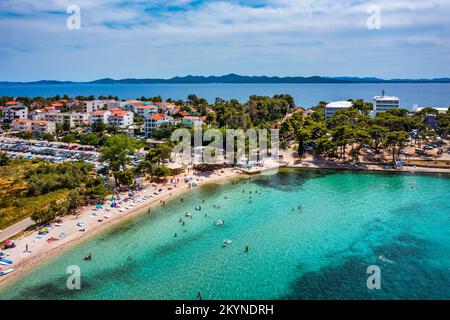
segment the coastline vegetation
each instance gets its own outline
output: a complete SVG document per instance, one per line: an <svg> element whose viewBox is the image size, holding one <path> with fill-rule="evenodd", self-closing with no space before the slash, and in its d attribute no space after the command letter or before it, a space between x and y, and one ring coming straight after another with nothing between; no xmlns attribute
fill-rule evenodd
<svg viewBox="0 0 450 320"><path fill-rule="evenodd" d="M218 98L212 103L191 93L185 101L168 99L184 112L204 119L203 130L214 128L224 131L228 129L280 129L280 148L295 150L300 160L307 151L315 159L324 159L339 162L360 162L363 149L371 149L381 163L395 162L402 149L412 141L419 147L437 143L439 136L446 140L450 134L450 110L440 114L435 108L425 108L413 114L404 109L395 109L380 113L375 118L369 115L373 109L373 105L360 99L352 100L353 106L347 109L338 111L329 119L325 120L325 101L308 110L297 107L293 98L285 93L271 97L259 96L250 96L248 102L242 103L235 99L227 100ZM5 154L0 154L0 228L29 215L37 222L44 222L65 214L90 201L98 201L115 187L130 187L139 179L149 176L151 181L169 176L172 172L164 165L170 157L174 143L169 140L173 130L184 127L181 122L173 126L163 125L152 134L154 139L162 140L161 144L151 148L144 140L131 137L105 125L94 125L91 131L59 127L55 136L49 134L39 137L49 141L60 141L69 145L76 143L99 147L100 160L105 165L95 177L92 166L82 163L47 164L30 161L8 159ZM16 100L29 107L36 105L44 106L61 99L69 100L68 95L46 98L17 97ZM140 101L162 102L161 97L139 97ZM93 100L93 96L78 96L77 100ZM30 141L32 134L24 133L19 136ZM0 97L0 104L11 99L11 97ZM140 161L132 162L139 155ZM111 176L114 183L108 183Z"/></svg>
<svg viewBox="0 0 450 320"><path fill-rule="evenodd" d="M24 218L30 217L36 222L46 222L56 217L70 213L74 209L89 202L96 201L109 193L108 189L101 179L93 175L92 166L80 162L76 163L51 164L20 159L14 159L1 166L0 175L0 230Z"/></svg>

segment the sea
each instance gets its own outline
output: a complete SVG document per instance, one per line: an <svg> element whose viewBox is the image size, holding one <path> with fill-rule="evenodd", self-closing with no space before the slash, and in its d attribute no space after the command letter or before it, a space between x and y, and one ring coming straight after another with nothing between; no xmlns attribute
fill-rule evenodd
<svg viewBox="0 0 450 320"><path fill-rule="evenodd" d="M1 291L0 299L196 299L199 291L206 300L227 299L338 299L450 299L450 177L437 174L431 175L319 171L282 169L276 175L267 176L263 175L218 182L201 186L160 206L113 226L65 253L37 264L36 268ZM80 289L68 289L67 281L77 267L80 271ZM92 252L92 260L84 262L83 258L88 252ZM217 220L222 220L224 225L215 225ZM186 212L191 212L192 218L185 217ZM231 241L224 247L224 240ZM186 222L180 224L180 217Z"/></svg>
<svg viewBox="0 0 450 320"><path fill-rule="evenodd" d="M0 85L0 96L26 96L33 97L40 96L47 97L66 94L72 97L83 95L106 96L110 95L117 96L122 99L135 99L143 96L147 97L160 96L165 100L169 98L176 100L181 99L185 100L190 93L206 99L212 103L218 97L225 99L236 99L243 103L252 95L260 95L271 96L277 94L291 94L299 106L309 108L316 105L322 101L328 102L351 99L362 99L371 102L374 96L381 95L383 89L386 94L399 97L402 108L411 109L415 106L422 107L450 107L450 83L435 84L417 83L404 83L400 84L394 83L384 84L378 83L376 84L73 84L51 85Z"/></svg>

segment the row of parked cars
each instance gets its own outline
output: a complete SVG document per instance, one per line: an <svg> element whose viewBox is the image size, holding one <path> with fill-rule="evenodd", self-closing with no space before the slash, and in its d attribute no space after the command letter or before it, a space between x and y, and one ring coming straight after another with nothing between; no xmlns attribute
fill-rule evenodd
<svg viewBox="0 0 450 320"><path fill-rule="evenodd" d="M31 142L21 141L5 140L0 142L0 150L8 152L9 157L14 158L35 159L35 158L56 163L61 163L65 161L75 161L82 160L88 163L96 164L99 155L94 151L95 149L88 147L75 145L71 146L53 143L41 142ZM90 152L84 152L86 151L92 151Z"/></svg>

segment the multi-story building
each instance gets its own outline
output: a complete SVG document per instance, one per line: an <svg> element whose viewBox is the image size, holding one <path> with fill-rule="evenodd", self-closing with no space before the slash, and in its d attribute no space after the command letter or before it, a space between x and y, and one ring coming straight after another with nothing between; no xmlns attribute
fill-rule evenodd
<svg viewBox="0 0 450 320"><path fill-rule="evenodd" d="M54 134L55 134L56 130L56 124L53 122L51 122L43 120L32 120L31 123L31 130L32 134L37 135L41 135L45 133Z"/></svg>
<svg viewBox="0 0 450 320"><path fill-rule="evenodd" d="M158 109L156 106L150 105L143 105L137 107L137 115L146 118L150 116L158 113Z"/></svg>
<svg viewBox="0 0 450 320"><path fill-rule="evenodd" d="M106 124L108 123L108 119L110 116L112 112L109 110L100 110L91 113L91 126L92 124L101 123Z"/></svg>
<svg viewBox="0 0 450 320"><path fill-rule="evenodd" d="M146 105L141 102L142 101L134 100L128 100L120 103L120 107L122 110L129 111L136 113L138 112L138 107Z"/></svg>
<svg viewBox="0 0 450 320"><path fill-rule="evenodd" d="M185 116L184 118L183 116L181 123L182 121L183 126L188 127L198 127L203 125L203 121L202 121L201 117L195 116Z"/></svg>
<svg viewBox="0 0 450 320"><path fill-rule="evenodd" d="M144 131L146 136L151 136L153 131L158 128L163 124L173 125L173 118L169 116L162 114L156 114L148 117L144 119Z"/></svg>
<svg viewBox="0 0 450 320"><path fill-rule="evenodd" d="M110 110L116 108L120 108L121 104L121 102L116 100L104 100L104 106L106 106L108 110Z"/></svg>
<svg viewBox="0 0 450 320"><path fill-rule="evenodd" d="M28 108L19 103L13 102L7 102L5 108L1 110L2 115L5 123L11 123L13 120L18 119L27 119L28 117Z"/></svg>
<svg viewBox="0 0 450 320"><path fill-rule="evenodd" d="M325 108L325 119L328 119L332 117L336 112L340 110L344 110L349 108L353 106L353 103L349 101L339 101L335 102L332 102L326 105Z"/></svg>
<svg viewBox="0 0 450 320"><path fill-rule="evenodd" d="M392 109L396 109L400 108L400 100L398 97L390 96L385 96L385 94L384 89L381 96L376 96L374 97L374 101L373 114L382 113L380 112L385 112Z"/></svg>
<svg viewBox="0 0 450 320"><path fill-rule="evenodd" d="M11 123L11 131L16 132L22 132L20 133L27 132L31 132L31 121L27 119L14 119Z"/></svg>
<svg viewBox="0 0 450 320"><path fill-rule="evenodd" d="M133 112L129 111L121 110L116 110L111 113L111 114L108 119L108 125L114 127L123 128L133 124L134 120L134 116Z"/></svg>
<svg viewBox="0 0 450 320"><path fill-rule="evenodd" d="M81 111L84 113L89 113L97 111L103 109L105 106L105 100L90 100L88 101L84 101L80 102L80 103L82 107L80 110Z"/></svg>

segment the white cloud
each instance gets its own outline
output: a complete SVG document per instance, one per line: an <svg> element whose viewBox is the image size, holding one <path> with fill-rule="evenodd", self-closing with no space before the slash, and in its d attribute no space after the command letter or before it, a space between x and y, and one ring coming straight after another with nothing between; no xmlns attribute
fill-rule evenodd
<svg viewBox="0 0 450 320"><path fill-rule="evenodd" d="M360 61L360 58L383 61L390 57L398 57L399 66L403 64L400 57L407 52L419 61L424 51L409 52L411 45L436 47L436 53L450 49L448 41L450 30L450 0L380 0L366 1L344 0L290 0L206 1L200 4L191 0L155 0L151 1L99 0L1 0L0 5L0 31L0 41L9 45L2 49L3 56L0 66L8 69L19 68L25 64L23 60L29 59L27 71L37 78L48 78L38 73L53 64L58 64L60 70L65 61L64 57L72 59L67 68L83 79L77 64L85 67L90 79L104 73L93 63L98 63L111 73L118 69L119 64L124 66L121 78L147 72L140 67L150 64L155 76L168 76L179 74L188 69L193 73L201 69L210 69L210 73L216 73L223 68L217 64L228 65L230 59L240 59L247 64L242 70L254 69L254 73L264 73L269 62L280 65L277 59L284 59L285 65L292 63L292 68L284 66L277 74L295 74L308 69L310 74L322 74L328 69L331 73L373 75L373 70L365 70L364 64L347 72L344 68L349 64L337 61ZM81 8L82 30L66 30L64 10L71 4L78 4ZM380 6L382 15L382 28L379 32L366 29L367 7L374 4ZM88 58L91 62L73 61L77 57ZM24 78L30 76L18 71L16 76ZM55 66L54 78L62 77ZM405 67L405 72L411 72L411 66ZM40 64L34 64L31 59L38 59ZM300 64L308 60L309 67ZM153 66L151 61L157 61L159 65ZM17 64L11 64L5 55ZM426 48L426 53L430 55L430 48ZM376 50L383 47L383 53ZM175 7L182 10L170 10ZM252 61L248 56L256 57ZM241 72L235 69L227 71Z"/></svg>

